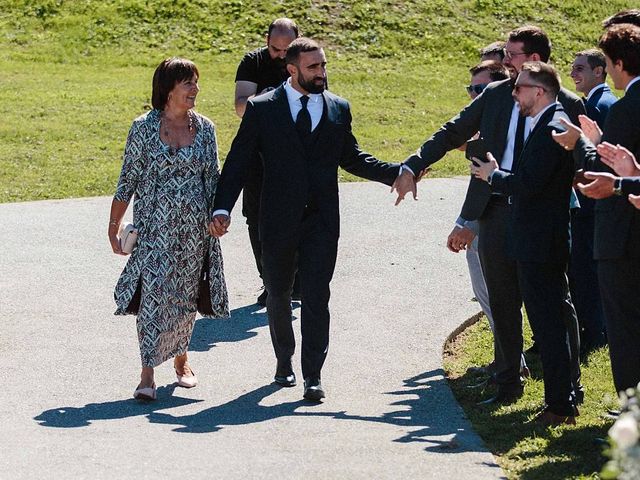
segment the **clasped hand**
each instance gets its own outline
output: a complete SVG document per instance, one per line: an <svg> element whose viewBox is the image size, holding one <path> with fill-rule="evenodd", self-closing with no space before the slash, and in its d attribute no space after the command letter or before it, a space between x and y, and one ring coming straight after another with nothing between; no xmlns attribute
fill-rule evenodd
<svg viewBox="0 0 640 480"><path fill-rule="evenodd" d="M208 230L211 235L217 238L221 237L228 232L231 221L230 216L222 214L216 214L213 218L209 225Z"/></svg>

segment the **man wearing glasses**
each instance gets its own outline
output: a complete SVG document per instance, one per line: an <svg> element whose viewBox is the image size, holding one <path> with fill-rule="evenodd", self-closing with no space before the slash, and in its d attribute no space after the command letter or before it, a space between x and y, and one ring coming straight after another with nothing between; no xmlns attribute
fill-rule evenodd
<svg viewBox="0 0 640 480"><path fill-rule="evenodd" d="M574 169L572 155L553 140L552 131L564 131L560 118L566 119L563 108L557 101L560 85L559 75L553 67L541 62L528 62L523 65L513 89L513 95L520 108L520 115L531 119L531 131L515 167L509 171L501 169L491 153L486 154L489 161L471 165L472 174L489 185L492 192L507 196L512 211L508 226L510 234L505 243L511 258L515 259L519 285L532 329L538 341L542 360L546 407L538 417L542 423L556 425L564 423L575 424L576 411L570 369L571 356L567 341L568 333L565 318L567 305L571 305L566 273L569 255L569 203Z"/></svg>
<svg viewBox="0 0 640 480"><path fill-rule="evenodd" d="M522 300L518 279L516 261L506 250L507 224L512 210L506 196L492 192L487 183L472 176L462 210L462 217L467 220L479 220L479 254L487 286L495 330L494 335L497 392L495 396L485 402L510 403L522 395L523 385L520 375L520 360L523 346L521 306ZM403 171L394 184L400 198L415 190L414 173L420 172L443 157L447 151L457 148L478 132L484 140L485 149L495 154L503 171L516 171L520 152L530 128L531 119L520 117L518 105L512 97L513 80L505 80L488 85L482 93L456 116L446 123L411 156L404 162ZM509 33L503 63L509 70L514 81L523 64L528 61L548 61L551 50L550 42L544 30L534 26L523 26ZM585 114L584 105L578 97L562 88L558 97L570 119L577 119L579 114ZM577 337L577 322L572 308L567 310L567 321L574 325L572 349L576 354L572 358L572 376L575 390L580 389Z"/></svg>

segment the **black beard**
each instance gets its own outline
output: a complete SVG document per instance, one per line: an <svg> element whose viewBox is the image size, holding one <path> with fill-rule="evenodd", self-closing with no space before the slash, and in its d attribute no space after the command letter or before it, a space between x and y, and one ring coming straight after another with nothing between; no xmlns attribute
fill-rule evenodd
<svg viewBox="0 0 640 480"><path fill-rule="evenodd" d="M299 75L298 82L301 87L308 92L312 94L319 94L323 92L325 88L325 85L324 81L319 85L314 82L314 79L309 80L305 79L302 75Z"/></svg>

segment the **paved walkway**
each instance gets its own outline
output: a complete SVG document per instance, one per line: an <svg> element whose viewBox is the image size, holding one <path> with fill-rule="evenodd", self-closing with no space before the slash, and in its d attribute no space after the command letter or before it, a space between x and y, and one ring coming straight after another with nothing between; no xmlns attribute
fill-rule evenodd
<svg viewBox="0 0 640 480"><path fill-rule="evenodd" d="M395 208L387 188L369 182L341 185L342 233L338 263L332 287L332 332L330 352L322 375L328 398L319 406L302 401L302 387L281 390L271 383L275 367L265 311L253 305L259 285L243 224L238 217L222 243L233 312L230 320L197 320L189 358L202 384L192 390L176 388L170 361L156 369L159 401L146 405L130 399L140 369L134 317L115 317L112 290L125 260L112 255L105 235L110 198L0 204L0 381L0 478L158 478L287 479L310 478L388 479L462 478L475 480L501 478L503 474L470 426L444 380L441 359L443 341L452 330L479 309L472 296L463 255L449 254L444 243L464 194L466 179L437 179L422 181L419 202L408 201ZM294 366L299 375L299 351Z"/></svg>

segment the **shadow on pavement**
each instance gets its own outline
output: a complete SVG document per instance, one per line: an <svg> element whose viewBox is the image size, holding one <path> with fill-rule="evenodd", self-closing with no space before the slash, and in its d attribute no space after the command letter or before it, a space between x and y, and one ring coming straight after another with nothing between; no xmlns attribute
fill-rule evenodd
<svg viewBox="0 0 640 480"><path fill-rule="evenodd" d="M194 329L190 345L190 351L206 352L220 343L227 343L241 341L249 339L258 335L256 329L268 326L268 319L265 308L256 304L252 304L232 310L230 318L221 320L208 318L204 317L199 319L195 322ZM295 308L300 305L299 302L293 302L291 307ZM297 319L294 314L293 320Z"/></svg>
<svg viewBox="0 0 640 480"><path fill-rule="evenodd" d="M203 400L197 400L171 396L176 386L175 385L157 388L158 400L146 403L131 399L89 404L83 407L61 407L48 410L33 418L42 426L64 428L72 428L88 426L95 420L113 420L145 415L158 410L168 409L201 402Z"/></svg>
<svg viewBox="0 0 640 480"><path fill-rule="evenodd" d="M165 413L151 412L148 416L150 422L178 426L173 431L187 433L209 433L219 431L225 426L253 424L287 416L319 416L332 418L341 421L373 422L393 425L405 428L407 433L392 441L401 443L422 442L426 444L425 450L434 452L449 453L484 450L481 445L464 439L466 432L453 426L443 418L443 411L438 405L439 398L432 392L448 388L441 368L415 376L404 381L403 389L386 393L387 395L412 397L392 402L390 405L399 407L380 416L365 416L349 414L344 411L332 412L296 411L300 407L309 407L315 404L302 400L269 406L260 405L261 401L282 387L274 384L264 386L243 395L227 403L204 410L195 414L180 417ZM447 401L454 401L447 395ZM494 462L490 466L498 468Z"/></svg>

